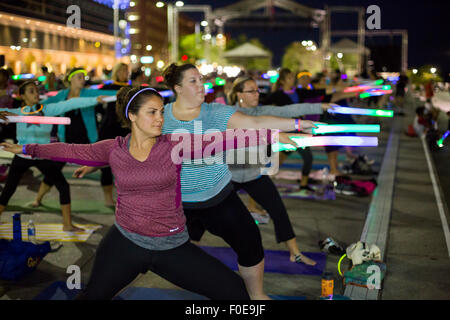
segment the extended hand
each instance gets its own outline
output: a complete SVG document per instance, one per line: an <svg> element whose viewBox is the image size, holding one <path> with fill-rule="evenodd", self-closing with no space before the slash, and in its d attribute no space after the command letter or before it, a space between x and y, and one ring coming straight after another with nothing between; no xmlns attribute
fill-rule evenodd
<svg viewBox="0 0 450 320"><path fill-rule="evenodd" d="M97 102L101 104L106 103L106 102L102 100L107 97L109 97L104 95L102 96L98 96L97 98Z"/></svg>
<svg viewBox="0 0 450 320"><path fill-rule="evenodd" d="M322 108L325 112L336 107L340 107L340 106L334 103L322 103Z"/></svg>
<svg viewBox="0 0 450 320"><path fill-rule="evenodd" d="M297 148L298 147L296 143L289 137L312 137L312 135L310 134L292 133L280 132L279 135L279 141L280 143L289 144Z"/></svg>
<svg viewBox="0 0 450 320"><path fill-rule="evenodd" d="M5 124L9 124L7 116L18 116L15 114L11 113L7 111L1 111L0 114L0 119L5 121Z"/></svg>
<svg viewBox="0 0 450 320"><path fill-rule="evenodd" d="M22 145L13 144L6 142L2 142L4 143L0 143L0 148L1 146L3 150L9 152L16 154L22 154Z"/></svg>
<svg viewBox="0 0 450 320"><path fill-rule="evenodd" d="M79 168L78 168L74 171L73 176L75 178L82 178L86 175L91 173L97 170L98 168L95 167L83 166Z"/></svg>

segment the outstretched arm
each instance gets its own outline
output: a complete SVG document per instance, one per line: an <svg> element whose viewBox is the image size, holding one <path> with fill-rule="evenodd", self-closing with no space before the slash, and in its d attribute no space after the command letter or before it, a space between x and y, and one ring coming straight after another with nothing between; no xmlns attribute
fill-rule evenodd
<svg viewBox="0 0 450 320"><path fill-rule="evenodd" d="M297 144L289 137L298 136L311 136L303 134L281 133L277 130L263 129L258 130L248 129L235 129L201 135L201 134L180 133L168 134L168 137L173 146L172 153L172 159L177 162L182 159L195 159L212 156L228 150L245 148L262 145L263 146L279 142L290 144L294 146Z"/></svg>
<svg viewBox="0 0 450 320"><path fill-rule="evenodd" d="M320 114L336 105L327 103L300 103L296 104L281 106L258 106L254 108L241 108L240 111L248 115L255 116L268 115L287 118L291 118L299 116L314 114Z"/></svg>
<svg viewBox="0 0 450 320"><path fill-rule="evenodd" d="M17 154L22 154L31 155L32 157L41 158L57 161L75 163L83 165L96 166L104 166L109 164L109 154L114 145L115 140L110 139L91 144L72 144L62 143L40 144L35 144L19 145L7 143L1 143L0 146L2 146L4 150Z"/></svg>
<svg viewBox="0 0 450 320"><path fill-rule="evenodd" d="M298 130L306 133L317 126L311 121L307 120L303 120L299 121L299 128L296 128L296 119L284 118L272 116L248 116L241 112L235 112L230 118L227 125L227 129L245 129L250 128L254 129L273 128L279 129L281 131L294 131Z"/></svg>
<svg viewBox="0 0 450 320"><path fill-rule="evenodd" d="M98 97L78 98L71 98L71 99L49 104L44 105L43 111L46 116L58 116L63 114L72 110L85 108L89 107L93 107L99 103L103 103L103 98L107 96L96 96Z"/></svg>

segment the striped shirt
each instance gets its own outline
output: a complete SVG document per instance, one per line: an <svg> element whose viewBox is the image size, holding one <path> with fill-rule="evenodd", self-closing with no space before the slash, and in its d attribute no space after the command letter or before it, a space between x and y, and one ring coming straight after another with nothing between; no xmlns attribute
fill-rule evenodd
<svg viewBox="0 0 450 320"><path fill-rule="evenodd" d="M221 192L221 191L231 180L232 175L227 164L223 161L214 161L210 158L202 158L204 159L188 160L183 161L181 173L181 189L183 202L200 202L209 200ZM235 108L217 103L202 103L200 115L196 119L189 121L180 121L175 118L172 111L173 103L165 104L163 134L173 133L178 130L183 129L190 133L199 134L208 133L213 131L225 131L230 118L235 112ZM217 160L224 155L217 154L215 158ZM213 164L207 164L213 162Z"/></svg>

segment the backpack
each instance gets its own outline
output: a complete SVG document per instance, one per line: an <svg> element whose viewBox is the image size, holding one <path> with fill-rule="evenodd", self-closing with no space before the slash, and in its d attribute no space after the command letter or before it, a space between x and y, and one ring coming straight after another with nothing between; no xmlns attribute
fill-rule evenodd
<svg viewBox="0 0 450 320"><path fill-rule="evenodd" d="M353 174L366 175L374 174L375 173L372 169L372 165L367 162L365 157L359 155L353 162L351 166L351 170Z"/></svg>
<svg viewBox="0 0 450 320"><path fill-rule="evenodd" d="M367 196L371 195L377 186L377 182L375 179L365 180L352 180L350 177L346 176L340 176L336 177L336 183L339 184L351 185L353 191L355 191L357 196Z"/></svg>
<svg viewBox="0 0 450 320"><path fill-rule="evenodd" d="M48 241L41 244L36 244L29 242L25 242L21 240L21 228L20 219L13 219L14 238L11 242L5 239L0 239L0 279L16 281L35 270L37 266L42 260L51 250L50 244Z"/></svg>

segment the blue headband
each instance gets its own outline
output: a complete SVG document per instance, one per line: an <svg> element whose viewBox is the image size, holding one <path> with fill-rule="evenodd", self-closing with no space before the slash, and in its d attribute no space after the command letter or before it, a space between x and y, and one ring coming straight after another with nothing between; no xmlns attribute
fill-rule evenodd
<svg viewBox="0 0 450 320"><path fill-rule="evenodd" d="M128 118L128 109L131 103L136 96L142 92L147 90L151 90L157 93L158 93L155 89L151 88L145 88L140 90L135 94L133 96L129 101L126 107L125 113L127 120Z"/></svg>

